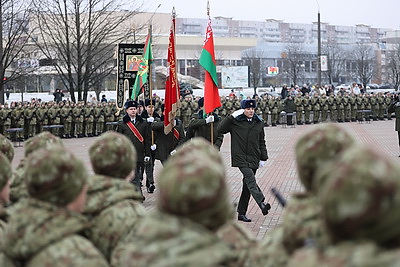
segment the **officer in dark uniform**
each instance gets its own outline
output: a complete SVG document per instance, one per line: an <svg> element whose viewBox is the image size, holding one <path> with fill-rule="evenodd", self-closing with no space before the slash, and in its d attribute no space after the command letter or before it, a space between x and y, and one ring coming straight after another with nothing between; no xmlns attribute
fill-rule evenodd
<svg viewBox="0 0 400 267"><path fill-rule="evenodd" d="M238 167L243 175L243 186L237 209L238 215L238 220L246 222L252 221L246 215L251 194L261 209L263 215L267 215L271 207L269 203L264 203L265 199L264 195L256 182L255 175L258 168L264 166L268 158L265 140L264 127L264 121L259 116L255 114L256 100L246 99L241 102L241 109L233 112L231 116L226 117L220 124L217 131L222 134L231 133L231 161L233 167Z"/></svg>

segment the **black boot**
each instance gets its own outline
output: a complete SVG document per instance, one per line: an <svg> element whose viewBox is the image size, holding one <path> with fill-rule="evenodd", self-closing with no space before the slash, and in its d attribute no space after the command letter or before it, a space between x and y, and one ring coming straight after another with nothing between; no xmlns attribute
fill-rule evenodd
<svg viewBox="0 0 400 267"><path fill-rule="evenodd" d="M271 208L270 204L268 203L265 204L264 202L261 202L259 206L264 216L268 214L268 213Z"/></svg>
<svg viewBox="0 0 400 267"><path fill-rule="evenodd" d="M246 215L238 215L238 220L240 221L247 222L251 222L251 218L250 220L247 216L246 218Z"/></svg>

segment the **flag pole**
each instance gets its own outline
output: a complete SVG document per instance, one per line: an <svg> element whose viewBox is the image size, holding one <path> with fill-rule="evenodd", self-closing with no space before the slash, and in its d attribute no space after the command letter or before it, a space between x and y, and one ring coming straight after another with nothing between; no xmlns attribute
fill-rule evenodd
<svg viewBox="0 0 400 267"><path fill-rule="evenodd" d="M214 132L214 122L211 122L210 125L210 141L213 146ZM210 17L210 4L208 0L207 3L207 16ZM211 114L212 115L214 114L211 112L209 115Z"/></svg>
<svg viewBox="0 0 400 267"><path fill-rule="evenodd" d="M152 88L153 84L152 79L152 72L151 63L149 63L148 66L148 74L149 76L148 81L149 91L150 109L150 117L153 117L154 109L154 107L152 99ZM151 22L150 22L148 30L148 33L150 40L152 40L152 26ZM151 143L153 146L154 142L154 132L151 127ZM150 41L148 45L152 45L152 42ZM146 93L142 94L145 95L145 94Z"/></svg>

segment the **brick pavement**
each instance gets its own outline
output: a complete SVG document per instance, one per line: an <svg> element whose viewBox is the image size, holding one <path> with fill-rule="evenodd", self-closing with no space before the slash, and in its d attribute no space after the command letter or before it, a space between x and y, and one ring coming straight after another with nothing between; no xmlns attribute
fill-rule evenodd
<svg viewBox="0 0 400 267"><path fill-rule="evenodd" d="M263 238L268 231L276 227L280 222L283 209L270 193L270 188L275 187L288 199L292 192L301 191L302 187L297 179L297 175L294 152L294 147L298 138L313 125L298 125L296 128L266 127L265 132L266 136L268 153L270 158L264 168L258 170L256 177L259 185L266 197L266 201L271 203L272 207L270 213L264 217L253 199L251 198L247 215L252 219L251 223L241 223L249 229L257 239ZM394 120L388 121L376 121L369 123L359 123L355 122L338 124L350 133L358 142L371 146L396 160L400 160L398 157L399 153L397 134L394 130ZM242 184L242 179L241 174L237 168L230 167L230 135L225 135L224 142L221 148L221 154L226 165L227 179L232 203L237 204L241 192ZM95 138L69 139L63 139L66 147L82 159L90 172L92 172L88 155L88 149L95 139ZM154 194L148 194L144 192L146 199L144 206L149 210L154 209L156 201L157 189ZM17 147L13 166L16 167L23 156L23 147ZM162 167L160 163L156 160L155 175L156 182L158 174Z"/></svg>

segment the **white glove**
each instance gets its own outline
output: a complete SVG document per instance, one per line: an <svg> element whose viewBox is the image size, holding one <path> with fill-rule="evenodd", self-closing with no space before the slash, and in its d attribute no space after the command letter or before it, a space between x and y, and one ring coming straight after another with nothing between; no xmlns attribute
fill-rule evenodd
<svg viewBox="0 0 400 267"><path fill-rule="evenodd" d="M149 117L148 119L147 117L147 122L151 123L154 122L154 117Z"/></svg>
<svg viewBox="0 0 400 267"><path fill-rule="evenodd" d="M261 168L265 166L266 165L266 161L260 161L259 164L259 168Z"/></svg>
<svg viewBox="0 0 400 267"><path fill-rule="evenodd" d="M211 115L209 116L205 119L207 124L213 122L214 122L214 117L215 116Z"/></svg>
<svg viewBox="0 0 400 267"><path fill-rule="evenodd" d="M149 156L145 156L144 158L144 162L149 162L150 161L150 157Z"/></svg>
<svg viewBox="0 0 400 267"><path fill-rule="evenodd" d="M232 113L233 118L235 118L240 115L243 114L244 110L245 109L240 109Z"/></svg>
<svg viewBox="0 0 400 267"><path fill-rule="evenodd" d="M175 154L176 152L175 148L174 150L171 151L170 154L171 155Z"/></svg>
<svg viewBox="0 0 400 267"><path fill-rule="evenodd" d="M175 127L177 123L175 118L173 121L173 126Z"/></svg>
<svg viewBox="0 0 400 267"><path fill-rule="evenodd" d="M157 147L156 144L152 144L154 145L151 145L151 149L152 151L156 150Z"/></svg>

